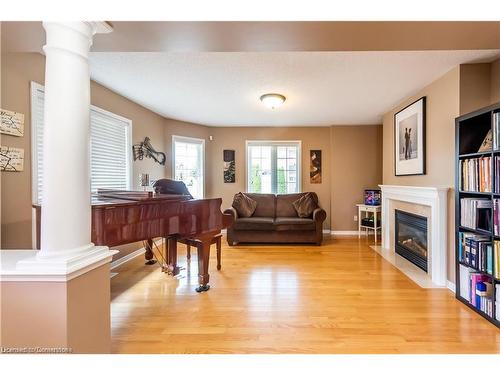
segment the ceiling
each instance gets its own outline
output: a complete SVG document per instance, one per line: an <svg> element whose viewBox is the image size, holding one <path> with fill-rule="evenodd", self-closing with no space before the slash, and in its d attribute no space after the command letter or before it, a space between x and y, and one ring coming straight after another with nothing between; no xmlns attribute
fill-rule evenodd
<svg viewBox="0 0 500 375"><path fill-rule="evenodd" d="M308 126L380 124L382 115L395 106L404 98L412 95L459 64L491 61L500 57L500 22L121 22L113 22L114 32L95 36L90 57L91 78L101 84L165 117L213 126ZM45 37L41 22L2 22L2 52L41 52ZM266 92L279 92L287 97L285 104L272 112L259 102L259 97Z"/></svg>
<svg viewBox="0 0 500 375"><path fill-rule="evenodd" d="M429 51L325 52L263 52L139 53L93 52L90 58L91 76L93 80L165 117L212 126L315 126L376 124L381 122L381 116L395 106L404 98L412 95L459 64L473 62L488 62L500 57L500 50L470 51ZM285 104L277 110L269 110L260 103L259 96L269 92L279 92L287 97Z"/></svg>

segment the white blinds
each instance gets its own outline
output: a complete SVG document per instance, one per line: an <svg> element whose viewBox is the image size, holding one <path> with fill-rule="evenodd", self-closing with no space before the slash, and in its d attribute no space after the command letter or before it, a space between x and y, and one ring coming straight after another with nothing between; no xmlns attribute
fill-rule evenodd
<svg viewBox="0 0 500 375"><path fill-rule="evenodd" d="M91 189L94 193L98 188L121 189L131 189L131 121L91 105L90 117L91 149L90 161ZM32 172L33 190L33 202L41 202L42 193L43 153L43 123L44 87L32 81L31 86L32 143L33 157L33 167Z"/></svg>
<svg viewBox="0 0 500 375"><path fill-rule="evenodd" d="M31 81L31 112L32 134L32 188L33 202L37 203L41 202L42 190L43 154L43 125L44 103L44 87Z"/></svg>
<svg viewBox="0 0 500 375"><path fill-rule="evenodd" d="M130 189L130 156L131 148L129 120L120 118L108 112L93 107L90 114L91 122L91 189L94 193L98 188L117 189L127 190Z"/></svg>

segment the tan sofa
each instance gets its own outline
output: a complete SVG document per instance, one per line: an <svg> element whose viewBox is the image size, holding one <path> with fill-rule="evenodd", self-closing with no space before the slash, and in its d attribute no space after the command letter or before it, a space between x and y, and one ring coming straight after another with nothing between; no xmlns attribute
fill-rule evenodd
<svg viewBox="0 0 500 375"><path fill-rule="evenodd" d="M227 240L229 245L234 245L238 243L312 243L317 245L321 245L323 237L323 223L326 218L326 212L321 208L317 207L309 218L299 218L292 203L306 193L288 194L284 195L264 194L244 193L249 197L257 202L257 206L252 216L247 218L239 217L236 210L232 207L223 211L234 216L234 223L231 227L227 229ZM317 203L317 195L312 193L316 201Z"/></svg>

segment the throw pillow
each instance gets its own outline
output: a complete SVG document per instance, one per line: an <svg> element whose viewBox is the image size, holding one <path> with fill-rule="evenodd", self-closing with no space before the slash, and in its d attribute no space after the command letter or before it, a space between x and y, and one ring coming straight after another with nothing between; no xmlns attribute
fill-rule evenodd
<svg viewBox="0 0 500 375"><path fill-rule="evenodd" d="M236 210L240 217L251 217L253 214L257 206L257 202L246 195L240 192L234 196L232 205Z"/></svg>
<svg viewBox="0 0 500 375"><path fill-rule="evenodd" d="M313 194L309 193L306 193L300 197L300 198L293 202L293 206L296 211L298 216L302 218L307 218L311 216L313 212L318 206L317 202L314 198Z"/></svg>

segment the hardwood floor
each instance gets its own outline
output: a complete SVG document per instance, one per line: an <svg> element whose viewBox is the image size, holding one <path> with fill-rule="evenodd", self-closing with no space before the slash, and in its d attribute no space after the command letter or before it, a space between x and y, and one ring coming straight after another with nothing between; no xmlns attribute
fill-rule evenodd
<svg viewBox="0 0 500 375"><path fill-rule="evenodd" d="M210 269L212 287L208 293L199 294L194 291L197 281L196 250L192 251L192 260L186 264L185 247L179 244L179 263L184 269L178 279L167 276L156 266L144 266L142 256L115 269L119 274L111 279L112 299L112 351L116 353L480 353L500 353L500 331L456 300L451 292L445 289L422 289L368 247L370 243L365 239L349 238L345 239L327 239L323 246L243 246L229 247L223 239L222 270L216 271L215 247L212 251Z"/></svg>

